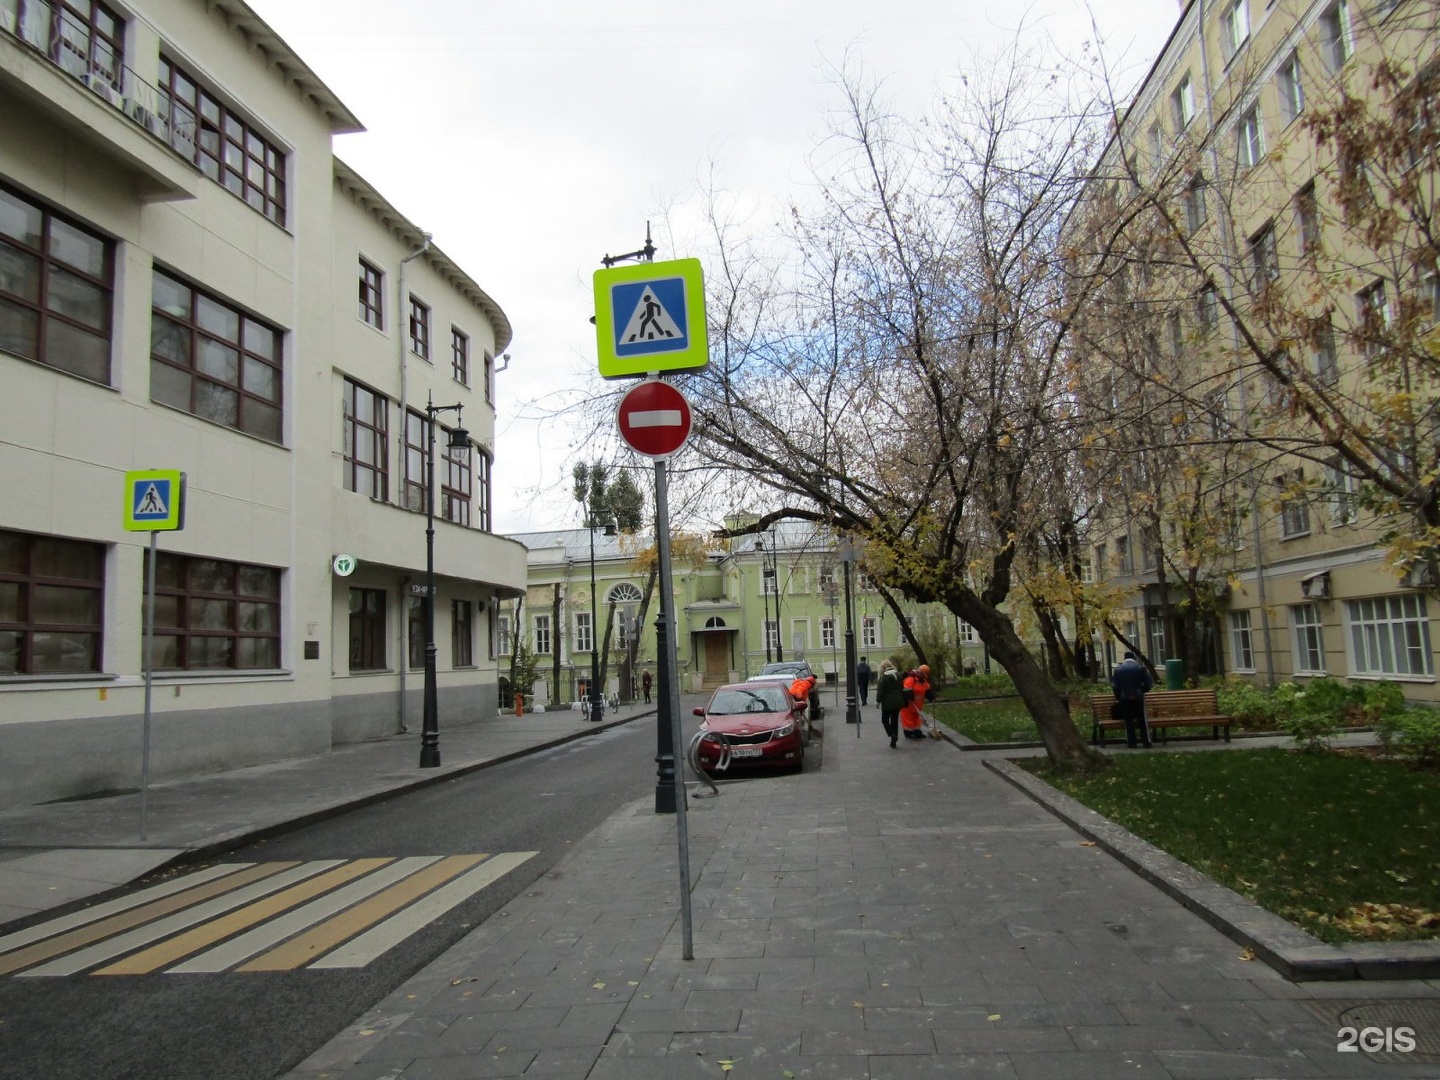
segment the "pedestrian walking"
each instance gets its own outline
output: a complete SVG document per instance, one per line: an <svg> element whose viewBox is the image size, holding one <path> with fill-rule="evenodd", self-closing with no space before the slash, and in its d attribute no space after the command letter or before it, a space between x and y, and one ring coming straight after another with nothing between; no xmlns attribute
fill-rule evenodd
<svg viewBox="0 0 1440 1080"><path fill-rule="evenodd" d="M1149 672L1138 660L1133 652L1127 650L1122 661L1115 669L1110 679L1116 702L1113 715L1124 722L1128 748L1136 748L1138 738L1139 744L1146 748L1152 747L1144 713L1144 697L1154 684Z"/></svg>
<svg viewBox="0 0 1440 1080"><path fill-rule="evenodd" d="M652 676L648 668L642 671L641 682L644 704L651 704L651 698Z"/></svg>
<svg viewBox="0 0 1440 1080"><path fill-rule="evenodd" d="M905 703L900 715L901 726L907 739L918 740L924 739L922 710L929 699L931 688L929 680L930 668L923 664L910 673L904 681Z"/></svg>
<svg viewBox="0 0 1440 1080"><path fill-rule="evenodd" d="M892 662L887 659L881 661L876 687L877 704L880 710L881 722L885 732L889 736L891 748L897 747L900 713L905 704L905 695L901 679Z"/></svg>
<svg viewBox="0 0 1440 1080"><path fill-rule="evenodd" d="M860 706L868 705L868 691L872 675L872 670L868 664L866 657L862 656L856 668L856 677Z"/></svg>

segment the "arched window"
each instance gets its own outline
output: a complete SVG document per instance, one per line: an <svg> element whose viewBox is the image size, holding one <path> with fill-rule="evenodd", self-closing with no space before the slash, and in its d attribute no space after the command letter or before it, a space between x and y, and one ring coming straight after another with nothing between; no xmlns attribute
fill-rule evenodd
<svg viewBox="0 0 1440 1080"><path fill-rule="evenodd" d="M637 603L643 599L640 589L631 582L620 582L611 588L606 597L606 602L618 604L631 603Z"/></svg>
<svg viewBox="0 0 1440 1080"><path fill-rule="evenodd" d="M726 628L726 624L723 618L716 616L708 618L705 624L706 629Z"/></svg>

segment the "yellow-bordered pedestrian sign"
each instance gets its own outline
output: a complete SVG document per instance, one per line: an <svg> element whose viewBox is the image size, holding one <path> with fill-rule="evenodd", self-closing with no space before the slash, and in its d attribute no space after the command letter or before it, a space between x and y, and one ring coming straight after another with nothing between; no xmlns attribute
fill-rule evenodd
<svg viewBox="0 0 1440 1080"><path fill-rule="evenodd" d="M125 473L125 501L124 528L128 531L173 531L184 529L185 473L177 470L150 470Z"/></svg>
<svg viewBox="0 0 1440 1080"><path fill-rule="evenodd" d="M599 373L607 379L642 376L652 373L702 370L709 362L702 268L698 258L654 263L644 263L596 270L594 282Z"/></svg>

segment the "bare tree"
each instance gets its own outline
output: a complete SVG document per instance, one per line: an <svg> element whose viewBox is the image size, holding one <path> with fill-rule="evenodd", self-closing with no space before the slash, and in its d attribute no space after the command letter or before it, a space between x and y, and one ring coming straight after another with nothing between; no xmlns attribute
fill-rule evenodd
<svg viewBox="0 0 1440 1080"><path fill-rule="evenodd" d="M979 69L929 122L910 125L886 113L874 89L847 77L845 123L816 167L820 201L815 210L794 207L787 235L789 257L778 265L736 247L724 222L716 221L717 252L711 263L712 364L687 382L697 416L699 450L710 463L770 487L778 504L748 532L785 517L823 522L855 539L870 577L918 602L938 602L973 626L1027 703L1052 761L1085 766L1092 760L1059 695L1017 632L1007 608L1025 544L1055 518L1054 462L1075 452L1077 415L1065 351L1059 231L1095 145L1096 118L1065 96L1070 83L1019 54Z"/></svg>

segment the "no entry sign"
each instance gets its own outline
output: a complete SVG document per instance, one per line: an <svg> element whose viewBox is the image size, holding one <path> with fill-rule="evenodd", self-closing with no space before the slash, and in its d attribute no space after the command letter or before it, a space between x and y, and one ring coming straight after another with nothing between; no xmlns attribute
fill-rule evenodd
<svg viewBox="0 0 1440 1080"><path fill-rule="evenodd" d="M692 415L688 402L680 391L668 383L649 379L634 386L623 396L617 410L617 422L620 435L631 448L644 455L657 458L666 457L674 453L684 444L691 430Z"/></svg>

